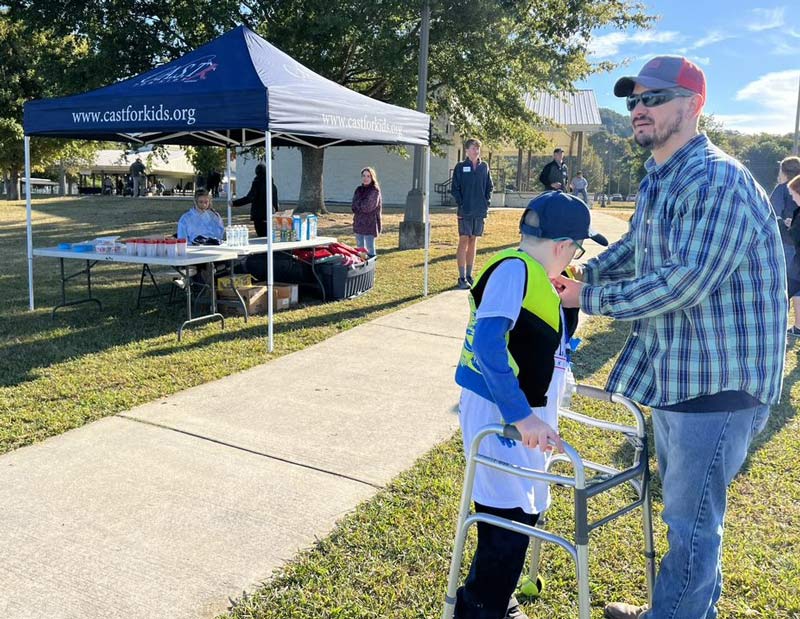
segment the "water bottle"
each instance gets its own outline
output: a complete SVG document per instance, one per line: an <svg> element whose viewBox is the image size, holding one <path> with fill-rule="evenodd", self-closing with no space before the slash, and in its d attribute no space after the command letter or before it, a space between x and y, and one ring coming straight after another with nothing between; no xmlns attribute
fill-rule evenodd
<svg viewBox="0 0 800 619"><path fill-rule="evenodd" d="M232 233L232 226L228 225L230 226L226 226L225 231L225 236L226 244L230 246L234 245L233 244Z"/></svg>
<svg viewBox="0 0 800 619"><path fill-rule="evenodd" d="M576 383L570 366L565 369L565 377L564 388L561 401L561 408L569 409L571 405L571 397L576 391Z"/></svg>
<svg viewBox="0 0 800 619"><path fill-rule="evenodd" d="M248 246L249 244L249 229L245 224L243 227L242 225L243 231L243 236L244 246Z"/></svg>

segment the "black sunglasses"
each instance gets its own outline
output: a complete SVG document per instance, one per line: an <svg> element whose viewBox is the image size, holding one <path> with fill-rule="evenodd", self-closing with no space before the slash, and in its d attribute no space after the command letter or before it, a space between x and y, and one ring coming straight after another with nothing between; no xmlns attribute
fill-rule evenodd
<svg viewBox="0 0 800 619"><path fill-rule="evenodd" d="M690 97L697 93L681 89L663 89L661 90L653 90L644 92L637 95L628 95L626 98L626 104L628 111L633 111L640 101L645 107L650 108L662 105L678 97Z"/></svg>

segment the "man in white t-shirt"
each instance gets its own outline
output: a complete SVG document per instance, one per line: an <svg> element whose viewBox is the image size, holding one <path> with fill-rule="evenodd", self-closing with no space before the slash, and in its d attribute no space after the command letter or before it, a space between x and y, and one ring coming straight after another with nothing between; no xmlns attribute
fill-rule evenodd
<svg viewBox="0 0 800 619"><path fill-rule="evenodd" d="M551 441L560 451L562 442L556 430L558 405L569 366L568 341L577 323L576 311L567 319L550 279L562 274L572 259L583 255L582 242L588 238L607 246L606 238L591 231L589 209L579 199L559 191L547 191L530 202L520 221L521 242L519 248L496 253L482 269L470 291L471 315L455 379L462 388L459 413L466 451L479 429L489 424L514 424L522 436L521 443L493 436L485 437L478 452L494 459L531 468L543 468ZM529 537L479 522L477 547L465 585L458 590L455 612L455 619L525 619L513 595L524 561ZM478 466L472 496L477 511L532 525L549 503L548 485Z"/></svg>

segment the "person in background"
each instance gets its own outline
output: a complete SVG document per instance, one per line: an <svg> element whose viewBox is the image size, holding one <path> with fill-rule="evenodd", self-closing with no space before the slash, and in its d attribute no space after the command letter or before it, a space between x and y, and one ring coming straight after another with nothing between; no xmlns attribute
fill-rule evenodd
<svg viewBox="0 0 800 619"><path fill-rule="evenodd" d="M124 191L125 185L122 179L118 176L116 179L116 194L120 196L122 196Z"/></svg>
<svg viewBox="0 0 800 619"><path fill-rule="evenodd" d="M563 307L578 307L589 315L603 315L630 323L630 334L607 381L606 390L650 407L663 500L662 520L666 523L668 548L655 579L651 608L617 601L606 606L604 615L611 619L715 619L723 584L721 558L728 488L746 459L752 440L765 428L771 406L780 400L785 359L787 318L786 271L780 236L767 195L744 166L714 145L697 127L707 95L704 71L683 56L659 56L648 61L637 75L618 79L613 94L626 99L636 144L651 151L628 232L605 252L572 273L583 282L557 277Z"/></svg>
<svg viewBox="0 0 800 619"><path fill-rule="evenodd" d="M568 175L567 165L563 162L564 152L562 148L558 147L553 150L553 160L546 164L543 168L540 174L539 179L542 184L545 191L552 190L558 190L565 191L567 187Z"/></svg>
<svg viewBox="0 0 800 619"><path fill-rule="evenodd" d="M207 189L197 189L194 194L194 206L182 215L178 222L177 231L178 238L186 238L189 244L194 244L201 237L222 242L224 235L224 226L222 218L212 207L212 200Z"/></svg>
<svg viewBox="0 0 800 619"><path fill-rule="evenodd" d="M112 195L113 191L113 184L112 180L110 176L106 175L103 180L103 190L102 188L103 195Z"/></svg>
<svg viewBox="0 0 800 619"><path fill-rule="evenodd" d="M144 192L144 183L146 182L145 171L145 167L141 160L141 156L136 158L129 168L129 173L132 179L132 188L134 197L140 197Z"/></svg>
<svg viewBox="0 0 800 619"><path fill-rule="evenodd" d="M267 197L265 183L266 185L266 165L260 162L255 169L255 176L250 189L247 195L232 202L232 206L242 206L247 204L251 205L251 216L257 237L266 237L267 233ZM278 196L278 191L273 178L272 185L272 213L279 211Z"/></svg>
<svg viewBox="0 0 800 619"><path fill-rule="evenodd" d="M575 175L570 184L573 195L580 198L589 206L588 191L588 182L586 178L584 178L582 171L578 170Z"/></svg>
<svg viewBox="0 0 800 619"><path fill-rule="evenodd" d="M800 171L786 185L794 206L791 219L789 232L794 251L791 264L787 262L787 268L789 287L789 294L793 301L794 309L794 324L786 333L794 337L800 337Z"/></svg>
<svg viewBox="0 0 800 619"><path fill-rule="evenodd" d="M212 197L219 197L219 186L221 182L221 177L220 173L216 170L211 170L208 174L206 181L206 187L210 193Z"/></svg>
<svg viewBox="0 0 800 619"><path fill-rule="evenodd" d="M361 170L361 184L355 189L351 206L353 213L353 231L355 235L357 247L366 249L370 258L376 255L376 239L381 230L382 200L381 191L375 170L370 167L366 167Z"/></svg>
<svg viewBox="0 0 800 619"><path fill-rule="evenodd" d="M797 245L800 241L795 242L790 232L798 206L792 198L788 186L788 182L800 174L800 157L792 156L781 161L779 169L778 183L770 195L770 202L778 222L778 226L781 233L787 268L787 282L788 294L794 306L794 325L787 331L788 335L795 337L800 336L800 259L797 255L798 249ZM800 225L799 221L794 225Z"/></svg>
<svg viewBox="0 0 800 619"><path fill-rule="evenodd" d="M451 193L457 205L457 212L459 240L457 250L457 263L459 274L457 285L459 289L469 289L473 283L472 272L476 254L478 237L483 235L485 221L492 196L493 184L488 164L480 159L481 143L478 139L470 138L464 144L466 158L455 166L452 176Z"/></svg>

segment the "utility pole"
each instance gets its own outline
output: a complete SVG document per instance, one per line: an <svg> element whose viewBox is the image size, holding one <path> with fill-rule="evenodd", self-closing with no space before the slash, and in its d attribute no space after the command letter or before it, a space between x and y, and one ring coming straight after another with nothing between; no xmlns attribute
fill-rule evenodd
<svg viewBox="0 0 800 619"><path fill-rule="evenodd" d="M404 218L400 225L399 236L399 249L412 249L424 247L425 222L423 220L423 208L424 204L422 187L427 181L423 176L424 152L422 146L414 146L412 189L407 194ZM430 22L430 0L424 0L422 9L418 73L418 86L417 111L424 113L426 109L427 87L427 72Z"/></svg>
<svg viewBox="0 0 800 619"><path fill-rule="evenodd" d="M800 76L798 79L798 98L796 115L794 135L792 155L796 155L800 154L800 150L798 150L798 138L800 131Z"/></svg>

